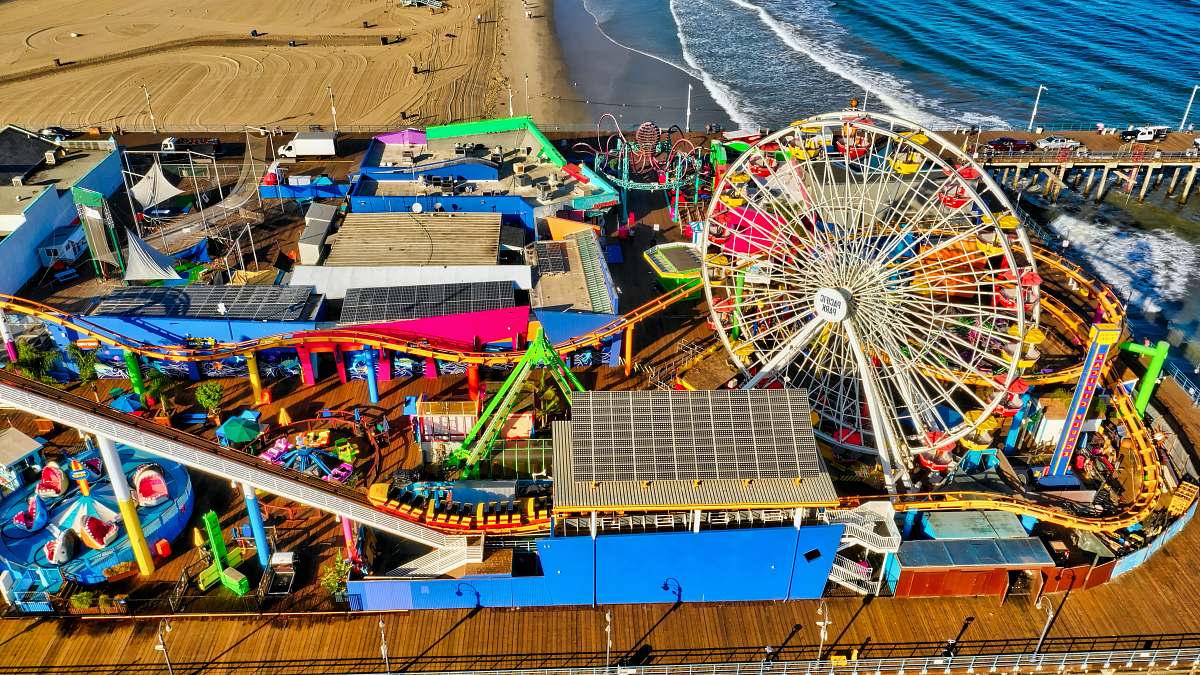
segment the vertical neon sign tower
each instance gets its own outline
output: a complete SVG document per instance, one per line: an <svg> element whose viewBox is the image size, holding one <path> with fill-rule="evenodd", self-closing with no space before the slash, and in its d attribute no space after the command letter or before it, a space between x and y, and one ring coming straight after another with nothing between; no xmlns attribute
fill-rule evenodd
<svg viewBox="0 0 1200 675"><path fill-rule="evenodd" d="M1063 431L1049 465L1043 474L1041 483L1051 485L1067 485L1075 482L1071 480L1064 480L1070 472L1070 461L1079 440L1088 410L1106 364L1107 359L1120 337L1120 328L1115 324L1097 324L1090 327L1090 343L1082 371L1069 408Z"/></svg>

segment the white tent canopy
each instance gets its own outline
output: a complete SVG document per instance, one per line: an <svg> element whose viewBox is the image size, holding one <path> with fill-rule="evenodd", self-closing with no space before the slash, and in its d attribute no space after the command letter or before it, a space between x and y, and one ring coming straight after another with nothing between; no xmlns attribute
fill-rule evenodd
<svg viewBox="0 0 1200 675"><path fill-rule="evenodd" d="M177 280L181 278L174 268L175 260L169 256L155 249L127 228L128 244L125 261L125 272L124 279L128 281Z"/></svg>
<svg viewBox="0 0 1200 675"><path fill-rule="evenodd" d="M168 180L159 163L155 161L152 167L131 189L134 199L140 204L143 209L150 209L178 195L184 193Z"/></svg>

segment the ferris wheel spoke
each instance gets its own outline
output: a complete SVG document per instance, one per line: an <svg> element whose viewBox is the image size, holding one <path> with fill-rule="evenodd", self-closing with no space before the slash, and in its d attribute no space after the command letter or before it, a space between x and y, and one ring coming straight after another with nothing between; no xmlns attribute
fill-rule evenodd
<svg viewBox="0 0 1200 675"><path fill-rule="evenodd" d="M800 328L791 338L762 364L757 373L745 384L744 388L751 389L755 387L768 377L774 374L780 367L794 359L799 353L812 339L815 334L827 321L819 317L814 317Z"/></svg>
<svg viewBox="0 0 1200 675"><path fill-rule="evenodd" d="M853 353L870 418L870 423L884 476L889 492L895 492L896 474L894 469L896 465L907 466L908 460L906 453L902 452L891 425L894 413L883 401L873 369L854 328L852 320L844 320L842 324L847 340ZM907 471L899 471L901 479L907 484L909 480Z"/></svg>

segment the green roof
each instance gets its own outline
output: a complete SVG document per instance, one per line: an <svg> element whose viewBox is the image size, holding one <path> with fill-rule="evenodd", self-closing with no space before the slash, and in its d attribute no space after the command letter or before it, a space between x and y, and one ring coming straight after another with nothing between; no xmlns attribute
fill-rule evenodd
<svg viewBox="0 0 1200 675"><path fill-rule="evenodd" d="M541 147L540 154L559 167L563 167L567 162L553 144L536 126L530 117L511 117L488 120L475 121L428 127L426 133L427 140L443 139L467 136L518 131L524 130L531 134L538 142Z"/></svg>

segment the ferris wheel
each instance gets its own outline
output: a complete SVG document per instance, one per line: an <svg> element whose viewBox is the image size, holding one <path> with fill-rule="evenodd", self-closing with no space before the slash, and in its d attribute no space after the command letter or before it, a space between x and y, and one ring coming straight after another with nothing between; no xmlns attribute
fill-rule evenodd
<svg viewBox="0 0 1200 675"><path fill-rule="evenodd" d="M704 251L703 277L713 325L749 387L802 387L808 389L818 437L841 448L878 455L889 490L899 481L911 486L909 469L951 461L957 443L974 437L993 414L1010 414L1020 407L1013 388L1031 356L1022 340L1038 321L1039 283L1029 243L1014 208L996 184L967 155L941 137L891 116L850 111L815 116L759 139L725 167L710 204L702 246Z"/></svg>

